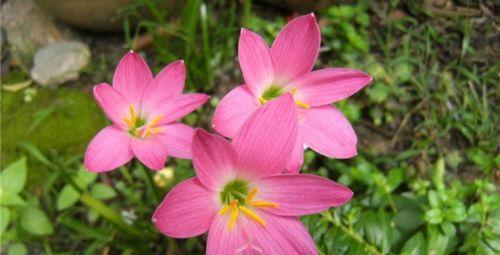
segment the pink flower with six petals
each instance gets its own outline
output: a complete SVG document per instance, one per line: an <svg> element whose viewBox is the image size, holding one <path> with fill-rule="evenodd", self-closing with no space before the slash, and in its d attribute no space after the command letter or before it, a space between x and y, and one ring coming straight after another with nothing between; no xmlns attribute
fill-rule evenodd
<svg viewBox="0 0 500 255"><path fill-rule="evenodd" d="M113 123L99 132L92 140L88 146L84 158L84 165L87 170L95 172L103 172L112 170L128 162L135 156L148 167L155 170L162 170L168 155L181 158L191 158L191 145L194 129L176 121L199 107L208 100L208 96L203 94L182 94L185 80L185 69L183 61L179 61L172 63L166 67L154 78L150 69L145 61L137 53L129 52L120 61L114 74L113 81L113 87L104 82L93 87L94 96L98 104Z"/></svg>
<svg viewBox="0 0 500 255"><path fill-rule="evenodd" d="M220 136L198 129L195 133L192 146L193 164L197 177L186 180L174 187L166 196L154 213L152 219L158 229L165 235L177 238L186 238L196 236L208 231L207 255L226 254L266 254L270 255L317 254L313 240L297 216L316 213L349 202L353 193L347 188L325 178L307 174L282 174L293 148L296 138L298 125L293 97L287 93L258 109L243 125L231 143Z"/></svg>
<svg viewBox="0 0 500 255"><path fill-rule="evenodd" d="M253 112L269 101L285 93L292 93L297 109L299 125L298 137L293 151L293 155L287 166L288 172L298 172L303 162L303 153L306 146L323 155L335 158L349 158L355 156L357 139L354 130L343 114L331 104L354 94L372 81L371 76L358 70L343 68L328 68L311 71L319 53L321 37L314 13L296 18L283 28L270 48L260 36L246 29L242 29L239 41L238 52L239 61L245 83L229 92L220 102L215 112L212 124L214 129L226 137L234 137L238 130Z"/></svg>

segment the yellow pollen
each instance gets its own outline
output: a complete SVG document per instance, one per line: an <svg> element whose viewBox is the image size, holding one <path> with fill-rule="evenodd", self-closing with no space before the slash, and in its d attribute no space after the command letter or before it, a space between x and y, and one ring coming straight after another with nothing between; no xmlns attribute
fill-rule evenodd
<svg viewBox="0 0 500 255"><path fill-rule="evenodd" d="M292 95L295 95L296 91L297 93L297 88L296 87L292 87L291 91Z"/></svg>
<svg viewBox="0 0 500 255"><path fill-rule="evenodd" d="M263 105L269 101L261 97L259 97L259 102Z"/></svg>
<svg viewBox="0 0 500 255"><path fill-rule="evenodd" d="M267 225L266 224L264 220L254 212L244 206L240 206L239 209L246 215L257 222L263 226Z"/></svg>

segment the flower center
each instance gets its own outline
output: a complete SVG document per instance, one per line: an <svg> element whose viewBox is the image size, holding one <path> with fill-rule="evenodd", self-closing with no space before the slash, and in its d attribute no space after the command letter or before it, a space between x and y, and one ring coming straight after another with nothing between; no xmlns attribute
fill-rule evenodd
<svg viewBox="0 0 500 255"><path fill-rule="evenodd" d="M122 119L128 127L128 133L135 137L141 138L145 138L149 136L154 134L161 133L161 128L157 126L158 122L160 121L162 116L158 115L154 118L148 122L148 121L144 119L137 115L134 105L129 105L129 116Z"/></svg>
<svg viewBox="0 0 500 255"><path fill-rule="evenodd" d="M262 105L266 103L270 100L271 100L280 96L285 92L282 87L275 85L271 85L271 86L267 88L259 99L259 101ZM299 107L307 109L310 108L310 105L299 100L294 99L296 105ZM292 94L294 97L297 91L297 90L294 86L290 91Z"/></svg>
<svg viewBox="0 0 500 255"><path fill-rule="evenodd" d="M233 229L240 213L240 212L249 218L264 226L266 225L265 221L255 212L251 208L273 208L278 207L278 203L254 199L258 192L258 188L254 187L248 193L249 187L245 181L239 180L233 180L224 186L223 190L220 194L223 205L219 212L219 215L223 215L230 212L229 223L229 230Z"/></svg>

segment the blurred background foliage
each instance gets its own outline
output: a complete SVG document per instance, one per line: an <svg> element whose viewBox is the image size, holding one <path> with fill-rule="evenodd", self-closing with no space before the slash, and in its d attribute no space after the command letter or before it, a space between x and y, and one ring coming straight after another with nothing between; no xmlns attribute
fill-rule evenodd
<svg viewBox="0 0 500 255"><path fill-rule="evenodd" d="M337 104L355 126L359 143L358 156L348 160L329 159L306 150L303 172L322 175L349 186L355 193L353 200L345 206L302 218L314 238L321 254L500 254L500 197L497 192L500 181L499 128L500 69L498 4L493 1L391 1L334 1L315 11L322 31L322 48L316 67L339 66L361 69L374 76L374 82L353 97ZM81 157L89 140L107 121L94 102L90 92L92 85L104 81L110 82L116 61L129 49L135 49L145 57L156 72L173 60L184 59L187 67L187 89L214 95L209 103L183 120L187 124L207 128L216 105L225 93L242 82L236 55L240 27L247 27L259 33L270 43L282 27L295 15L308 12L307 7L291 10L262 1L188 0L178 9L161 8L163 0L136 0L119 10L123 16L123 32L114 36L84 31L84 38L89 43L93 57L79 79L56 89L37 86L23 66L10 63L7 71L2 70L2 143L0 205L0 226L2 254L204 254L206 235L181 241L166 238L156 231L149 220L153 210L172 186L194 174L189 160L169 159L166 169L154 174L135 161L110 173L98 175L84 171ZM143 16L144 8L152 14Z"/></svg>

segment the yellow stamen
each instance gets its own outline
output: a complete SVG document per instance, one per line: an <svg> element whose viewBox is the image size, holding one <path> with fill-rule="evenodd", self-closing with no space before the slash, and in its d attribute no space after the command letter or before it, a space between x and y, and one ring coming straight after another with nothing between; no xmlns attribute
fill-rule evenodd
<svg viewBox="0 0 500 255"><path fill-rule="evenodd" d="M279 206L279 204L273 202L263 201L250 201L249 204L256 207L261 207L274 208Z"/></svg>
<svg viewBox="0 0 500 255"><path fill-rule="evenodd" d="M295 100L295 104L300 107L307 109L311 108L310 107L310 105L299 100ZM296 92L297 92L297 88L296 87L292 87L291 91L290 91L293 96L295 96Z"/></svg>
<svg viewBox="0 0 500 255"><path fill-rule="evenodd" d="M151 127L157 126L156 125L161 119L162 117L163 116L159 115L157 116L151 120L151 122L147 125Z"/></svg>
<svg viewBox="0 0 500 255"><path fill-rule="evenodd" d="M227 205L225 205L218 213L219 215L223 215L228 212L231 208L231 206Z"/></svg>
<svg viewBox="0 0 500 255"><path fill-rule="evenodd" d="M248 195L245 200L246 200L247 203L251 203L249 202L252 201L256 194L257 194L258 190L257 188L253 188Z"/></svg>
<svg viewBox="0 0 500 255"><path fill-rule="evenodd" d="M130 105L129 108L129 112L130 116L128 117L123 118L123 120L127 125L130 128L134 128L137 120L137 116L135 112L135 109L133 105Z"/></svg>
<svg viewBox="0 0 500 255"><path fill-rule="evenodd" d="M219 212L220 215L222 215L229 211L230 209L234 209L238 204L237 200L233 200L230 205L227 205L222 208Z"/></svg>
<svg viewBox="0 0 500 255"><path fill-rule="evenodd" d="M123 118L123 120L126 124L128 127L132 127L133 123L131 123L131 121L127 118Z"/></svg>
<svg viewBox="0 0 500 255"><path fill-rule="evenodd" d="M229 230L231 230L233 229L237 219L239 211L238 206L234 206L234 208L231 204L232 210L229 221Z"/></svg>
<svg viewBox="0 0 500 255"><path fill-rule="evenodd" d="M264 220L258 215L249 209L243 206L240 206L239 208L243 213L257 222L263 226L267 225L266 224Z"/></svg>
<svg viewBox="0 0 500 255"><path fill-rule="evenodd" d="M253 200L259 191L255 186L248 194L245 199L244 203L240 205L238 200L232 200L230 205L225 205L219 210L218 214L223 215L231 211L231 214L229 218L229 223L228 225L230 232L234 227L240 211L245 215L258 223L263 226L266 226L266 222L255 212L249 207L243 206L246 204L253 207L268 208L274 208L279 206L278 203L271 202L259 200Z"/></svg>
<svg viewBox="0 0 500 255"><path fill-rule="evenodd" d="M130 115L131 119L130 118L131 123L135 124L137 120L137 116L135 112L135 109L133 105L130 105L129 108Z"/></svg>
<svg viewBox="0 0 500 255"><path fill-rule="evenodd" d="M295 104L300 107L307 109L311 108L310 107L310 105L301 101L297 100L295 100Z"/></svg>
<svg viewBox="0 0 500 255"><path fill-rule="evenodd" d="M161 133L161 128L159 127L154 127L156 128L151 128L151 130L153 134L160 133Z"/></svg>
<svg viewBox="0 0 500 255"><path fill-rule="evenodd" d="M263 105L269 101L261 97L259 97L259 102Z"/></svg>

